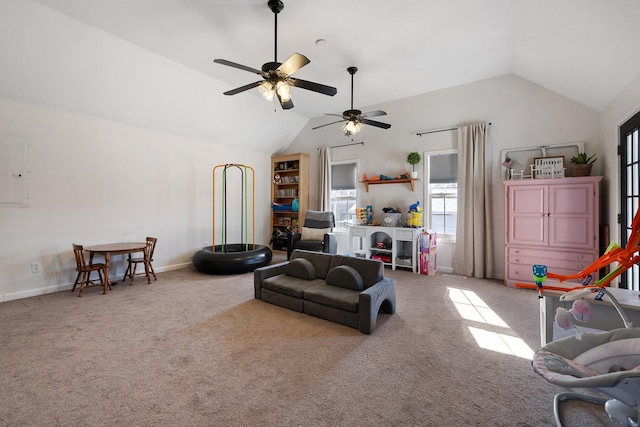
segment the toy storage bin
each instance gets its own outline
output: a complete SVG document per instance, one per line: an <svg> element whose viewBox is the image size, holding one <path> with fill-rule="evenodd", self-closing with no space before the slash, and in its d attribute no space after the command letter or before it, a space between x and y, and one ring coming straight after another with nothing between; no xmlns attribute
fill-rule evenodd
<svg viewBox="0 0 640 427"><path fill-rule="evenodd" d="M292 204L281 204L273 203L272 205L273 211L286 211L290 212L294 210L293 209Z"/></svg>
<svg viewBox="0 0 640 427"><path fill-rule="evenodd" d="M400 213L383 213L381 222L382 226L389 227L401 227L403 226L402 219L402 214Z"/></svg>
<svg viewBox="0 0 640 427"><path fill-rule="evenodd" d="M418 228L422 227L423 219L423 213L421 212L417 212L413 211L408 213L408 219L407 224L409 227Z"/></svg>

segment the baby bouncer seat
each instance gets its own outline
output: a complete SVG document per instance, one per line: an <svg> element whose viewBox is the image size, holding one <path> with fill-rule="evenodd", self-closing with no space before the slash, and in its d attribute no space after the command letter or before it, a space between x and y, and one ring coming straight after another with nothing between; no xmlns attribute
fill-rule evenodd
<svg viewBox="0 0 640 427"><path fill-rule="evenodd" d="M609 416L624 425L637 427L640 419L640 328L633 328L613 296L605 291L620 313L626 327L609 331L572 336L549 343L535 353L532 362L534 371L553 384L570 389L580 388L598 392L601 394L567 391L559 393L554 397L554 415L557 426L562 427L559 406L560 402L569 399L579 399L604 405L605 410ZM579 290L583 295L586 290ZM570 292L562 297L569 297Z"/></svg>

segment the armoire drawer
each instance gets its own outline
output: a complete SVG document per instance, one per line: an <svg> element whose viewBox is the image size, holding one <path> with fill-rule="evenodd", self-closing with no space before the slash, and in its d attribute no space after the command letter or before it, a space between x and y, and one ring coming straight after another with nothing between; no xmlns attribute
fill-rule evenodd
<svg viewBox="0 0 640 427"><path fill-rule="evenodd" d="M509 247L508 252L508 257L511 262L520 262L516 259L525 259L529 260L542 259L560 260L567 261L572 261L580 263L587 263L587 265L593 262L597 257L595 252L581 252L547 249L529 248ZM536 264L545 264L542 262L533 262Z"/></svg>
<svg viewBox="0 0 640 427"><path fill-rule="evenodd" d="M508 260L509 265L515 264L520 265L527 265L531 268L532 265L537 264L546 265L549 271L560 274L566 274L564 273L558 273L558 270L566 270L572 272L567 274L574 274L588 267L596 258L592 258L579 261L575 260L565 260L552 257L517 257L519 256L512 257L510 256Z"/></svg>
<svg viewBox="0 0 640 427"><path fill-rule="evenodd" d="M529 283L533 283L534 280L532 274L532 264L509 264L507 267L507 279L517 281L515 282ZM571 275L577 273L582 270L575 270L560 268L547 268L552 272L561 275ZM581 280L572 280L567 282L581 283Z"/></svg>

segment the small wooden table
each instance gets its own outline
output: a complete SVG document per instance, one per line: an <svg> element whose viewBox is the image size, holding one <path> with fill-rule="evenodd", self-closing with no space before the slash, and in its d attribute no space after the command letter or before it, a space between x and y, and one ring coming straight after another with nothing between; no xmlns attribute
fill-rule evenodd
<svg viewBox="0 0 640 427"><path fill-rule="evenodd" d="M149 269L148 250L148 246L147 242L124 242L118 243L103 244L85 247L84 248L90 255L89 263L91 264L95 254L103 255L105 258L105 281L107 282L107 286L105 286L105 293L109 283L109 260L111 255L129 254L139 252L143 253L145 269L145 273L149 284L151 283ZM132 274L130 284L133 284L134 277Z"/></svg>

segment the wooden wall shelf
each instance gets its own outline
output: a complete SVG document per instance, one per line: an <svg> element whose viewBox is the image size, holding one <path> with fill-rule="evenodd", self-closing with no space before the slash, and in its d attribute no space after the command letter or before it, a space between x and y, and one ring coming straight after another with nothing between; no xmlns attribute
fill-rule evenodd
<svg viewBox="0 0 640 427"><path fill-rule="evenodd" d="M364 184L367 192L369 192L369 185L392 184L410 183L411 191L414 191L414 182L420 180L411 178L409 179L402 179L386 180L364 181L359 181Z"/></svg>

